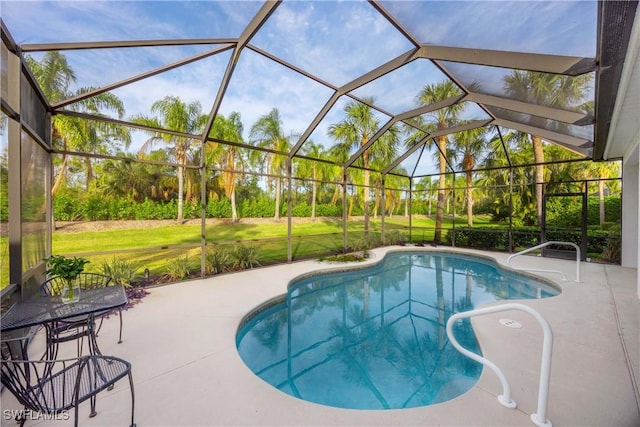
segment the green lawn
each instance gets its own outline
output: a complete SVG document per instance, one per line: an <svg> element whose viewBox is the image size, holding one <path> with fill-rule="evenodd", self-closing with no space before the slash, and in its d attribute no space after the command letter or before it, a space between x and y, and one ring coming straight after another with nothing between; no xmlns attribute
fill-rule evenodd
<svg viewBox="0 0 640 427"><path fill-rule="evenodd" d="M99 271L102 263L115 259L128 261L139 267L139 275L148 267L152 275L163 274L172 260L187 256L193 271L199 271L201 252L201 225L183 224L144 229L87 231L74 233L54 232L52 238L52 252L57 255L82 256L92 261L86 267L86 271ZM219 224L206 226L207 247L229 247L241 243L258 247L262 264L287 261L287 222L284 218L280 223L256 223ZM292 249L294 259L318 257L339 251L342 247L342 220L319 220L312 222L294 222L292 228ZM435 223L432 219L422 216L412 218L412 241L432 240ZM350 244L363 237L364 220L348 220L347 225ZM404 235L408 234L408 217L385 218L385 229L401 229ZM371 219L370 228L375 233L381 229L380 217ZM8 284L8 268L2 268L2 284ZM476 217L475 222L479 225L486 225L488 220ZM465 218L458 218L455 223L463 227L466 223ZM452 227L452 219L445 219L444 228ZM0 247L7 248L6 238L0 238Z"/></svg>

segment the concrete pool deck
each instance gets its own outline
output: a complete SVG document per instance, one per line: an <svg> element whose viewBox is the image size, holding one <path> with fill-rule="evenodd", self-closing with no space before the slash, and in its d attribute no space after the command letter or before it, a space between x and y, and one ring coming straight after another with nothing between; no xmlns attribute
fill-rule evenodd
<svg viewBox="0 0 640 427"><path fill-rule="evenodd" d="M495 397L502 393L496 374L485 368L477 385L464 395L450 401L428 407L384 411L350 410L327 407L299 400L275 389L254 375L244 364L236 351L235 338L239 323L246 314L267 300L284 293L291 279L311 271L344 268L346 264L329 264L311 260L251 270L153 288L142 303L124 313L123 344L117 344L118 322L115 317L106 321L98 339L102 352L124 358L132 363L136 398L136 422L138 426L381 426L404 425L436 426L533 426L530 416L537 408L542 331L533 317L523 312L512 311L473 318L474 329L485 356L502 369L509 381L517 409L503 408ZM636 291L636 270L595 263L582 263L582 283L575 283L575 262L534 256L521 256L512 263L518 267L561 270L570 280L563 282L558 274L537 273L562 287L562 294L553 298L519 301L539 311L551 325L554 335L550 390L547 417L556 426L640 426L638 383L640 373L639 304ZM98 394L97 417L88 419L88 404L81 405L79 425L94 426L127 425L130 411L130 395L126 381L120 381L115 389ZM392 248L375 249L367 263L379 262L388 250L440 250L489 256L505 266L508 254L447 248ZM9 410L21 407L8 392L2 392L2 410ZM27 420L26 425L72 425L72 421L40 420ZM505 316L524 325L520 330L504 327L497 321ZM35 353L44 343L41 331L32 346ZM73 354L75 345L69 343L63 350ZM16 425L2 416L2 426Z"/></svg>

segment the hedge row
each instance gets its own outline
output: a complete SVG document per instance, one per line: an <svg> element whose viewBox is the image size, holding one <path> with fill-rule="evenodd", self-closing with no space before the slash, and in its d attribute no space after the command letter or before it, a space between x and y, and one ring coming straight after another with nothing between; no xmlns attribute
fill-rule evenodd
<svg viewBox="0 0 640 427"><path fill-rule="evenodd" d="M449 230L445 237L446 244L452 244L455 236L455 246L482 249L507 251L511 249L535 246L540 243L540 232L532 228L514 228L512 232L513 248L509 248L509 235L508 230L502 229L479 227L472 228L458 228ZM594 230L587 231L587 253L603 253L610 240L619 240L620 236L605 230ZM581 245L581 232L568 230L546 232L546 241L557 241L570 242Z"/></svg>
<svg viewBox="0 0 640 427"><path fill-rule="evenodd" d="M124 199L113 199L89 195L83 198L65 193L61 193L54 198L53 208L55 220L60 221L130 220L142 220L173 219L177 218L177 201L174 199L167 202L160 202L147 199L141 202ZM238 205L238 215L242 218L269 218L274 216L274 202L265 197L253 200L246 200ZM230 201L226 199L209 200L205 208L206 216L210 218L231 218L232 212ZM316 216L331 217L339 217L343 214L341 205L320 204L316 206ZM183 219L194 219L200 217L201 209L200 203L184 202L183 207ZM297 217L311 217L311 206L304 201L293 206L292 216ZM281 215L286 216L287 205L283 203Z"/></svg>

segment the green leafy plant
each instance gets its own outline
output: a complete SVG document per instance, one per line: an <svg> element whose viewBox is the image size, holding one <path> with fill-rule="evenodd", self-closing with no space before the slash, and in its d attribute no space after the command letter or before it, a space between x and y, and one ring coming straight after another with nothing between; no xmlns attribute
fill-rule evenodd
<svg viewBox="0 0 640 427"><path fill-rule="evenodd" d="M191 268L189 264L189 259L188 255L183 257L179 257L173 260L168 266L168 270L167 277L173 280L182 280L189 276L191 272Z"/></svg>
<svg viewBox="0 0 640 427"><path fill-rule="evenodd" d="M222 249L209 249L206 254L206 273L212 275L221 273L231 268L232 262L229 254L226 250Z"/></svg>
<svg viewBox="0 0 640 427"><path fill-rule="evenodd" d="M259 259L258 248L254 246L240 244L240 245L235 246L231 252L230 256L232 260L232 264L233 268L239 270L252 268L260 265Z"/></svg>
<svg viewBox="0 0 640 427"><path fill-rule="evenodd" d="M57 276L64 280L65 283L68 290L68 298L72 300L74 296L73 282L79 274L84 271L84 267L89 261L88 259L75 257L71 258L67 258L61 255L55 255L43 260L47 263L48 267L45 271L45 274L52 277Z"/></svg>
<svg viewBox="0 0 640 427"><path fill-rule="evenodd" d="M131 282L135 279L139 266L129 261L113 257L112 261L104 262L102 263L101 268L102 273L111 277L112 281L116 284L122 285L126 287L131 286Z"/></svg>
<svg viewBox="0 0 640 427"><path fill-rule="evenodd" d="M385 241L386 245L399 245L403 246L407 243L407 239L405 235L400 232L400 230L391 230L385 234Z"/></svg>
<svg viewBox="0 0 640 427"><path fill-rule="evenodd" d="M319 261L326 262L360 262L365 261L368 257L368 253L351 253L347 254L340 254L329 256L319 258Z"/></svg>

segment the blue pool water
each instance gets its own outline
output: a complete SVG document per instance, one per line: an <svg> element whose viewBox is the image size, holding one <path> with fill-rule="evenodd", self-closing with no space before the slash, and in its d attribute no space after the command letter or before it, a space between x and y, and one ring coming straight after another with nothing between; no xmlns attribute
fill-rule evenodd
<svg viewBox="0 0 640 427"><path fill-rule="evenodd" d="M304 400L335 407L359 409L395 409L429 405L451 399L464 393L475 384L481 372L481 365L461 355L448 341L445 329L448 318L455 313L469 310L494 300L542 298L557 295L559 291L548 284L504 270L494 263L481 258L452 254L428 252L397 252L388 254L378 266L351 271L318 275L293 283L283 299L250 315L237 334L237 350L247 366L258 376L281 391ZM456 337L462 345L474 352L480 353L470 322L457 322L454 329Z"/></svg>

